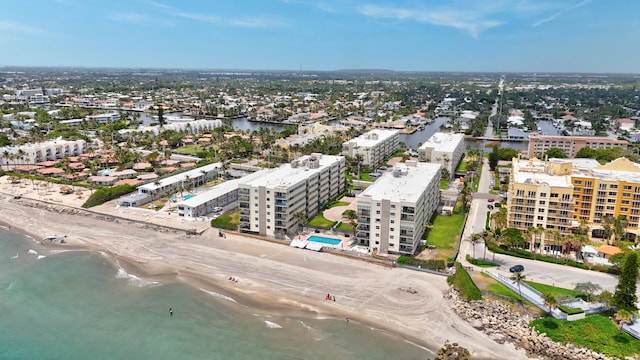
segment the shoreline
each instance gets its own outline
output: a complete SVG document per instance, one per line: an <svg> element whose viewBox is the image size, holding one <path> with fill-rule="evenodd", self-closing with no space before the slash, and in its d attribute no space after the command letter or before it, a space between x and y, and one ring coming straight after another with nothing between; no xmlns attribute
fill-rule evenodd
<svg viewBox="0 0 640 360"><path fill-rule="evenodd" d="M109 221L85 214L70 214L39 208L36 201L14 201L5 196L0 202L0 223L6 224L10 231L28 235L45 250L78 250L102 253L114 266L142 279L162 282L181 281L194 288L213 292L232 298L238 305L269 314L319 319L325 318L342 319L348 314L350 320L396 338L422 347L435 354L445 341L456 342L469 349L475 359L525 359L527 354L511 345L498 344L459 318L443 295L448 286L442 277L403 269L392 269L356 260L303 250L228 233L225 239L218 238L215 231L206 231L200 236L187 236L177 232L152 230L138 224ZM42 244L39 238L52 234L70 234L66 244ZM323 298L328 293L335 294L337 301L328 303ZM230 284L228 276L238 277L239 283Z"/></svg>

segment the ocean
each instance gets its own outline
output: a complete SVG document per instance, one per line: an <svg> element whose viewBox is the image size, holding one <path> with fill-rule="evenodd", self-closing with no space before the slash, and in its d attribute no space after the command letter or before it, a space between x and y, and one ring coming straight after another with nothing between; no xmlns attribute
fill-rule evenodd
<svg viewBox="0 0 640 360"><path fill-rule="evenodd" d="M38 248L33 240L0 228L0 359L66 359L226 359L365 359L369 360L412 359L434 359L431 352L399 338L344 319L316 319L269 315L236 303L231 297L194 288L180 282L162 284L143 280L118 268L98 253L79 251L54 252L49 250L33 251Z"/></svg>

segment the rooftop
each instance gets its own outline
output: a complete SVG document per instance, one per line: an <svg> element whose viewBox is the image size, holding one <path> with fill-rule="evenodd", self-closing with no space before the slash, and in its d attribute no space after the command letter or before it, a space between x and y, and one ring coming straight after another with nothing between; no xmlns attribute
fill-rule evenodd
<svg viewBox="0 0 640 360"><path fill-rule="evenodd" d="M257 186L264 186L268 188L279 188L286 189L295 184L305 180L311 176L318 173L326 168L335 164L345 158L342 156L336 156L320 154L311 154L292 161L291 164L285 164L264 174L264 176L248 181L242 181L241 183L256 187ZM314 167L313 163L317 163L317 167Z"/></svg>
<svg viewBox="0 0 640 360"><path fill-rule="evenodd" d="M400 133L398 130L373 129L365 133L358 137L351 139L345 143L355 143L355 146L360 147L372 147Z"/></svg>
<svg viewBox="0 0 640 360"><path fill-rule="evenodd" d="M440 164L412 161L408 161L405 163L397 163L391 170L386 172L371 185L360 194L357 198L369 198L377 200L386 199L396 202L417 202L422 193L434 177L438 176L441 166Z"/></svg>
<svg viewBox="0 0 640 360"><path fill-rule="evenodd" d="M435 132L419 149L434 148L438 151L445 152L452 152L458 147L460 143L464 141L464 134L458 133L451 133Z"/></svg>

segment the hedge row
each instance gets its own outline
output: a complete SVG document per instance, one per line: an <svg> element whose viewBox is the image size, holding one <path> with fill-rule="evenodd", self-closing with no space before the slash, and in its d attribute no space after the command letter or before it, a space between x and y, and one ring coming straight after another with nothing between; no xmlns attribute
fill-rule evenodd
<svg viewBox="0 0 640 360"><path fill-rule="evenodd" d="M472 258L469 254L466 254L466 260L470 263L477 266L484 267L496 267L501 265L499 264L484 260Z"/></svg>
<svg viewBox="0 0 640 360"><path fill-rule="evenodd" d="M541 261L552 263L561 264L583 269L615 274L619 274L619 269L615 267L596 265L589 266L588 264L562 258L558 258L551 256L535 254L525 250L520 249L516 250L509 250L497 245L496 243L488 242L487 244L490 251L502 254L504 254L516 257Z"/></svg>
<svg viewBox="0 0 640 360"><path fill-rule="evenodd" d="M100 205L106 202L120 197L126 194L133 192L137 188L134 186L125 184L113 187L100 188L93 192L93 193L82 206L84 208L89 208L95 206Z"/></svg>
<svg viewBox="0 0 640 360"><path fill-rule="evenodd" d="M403 265L418 267L432 270L441 271L445 269L445 261L443 260L432 259L428 260L422 260L407 256L401 256L397 259L397 263Z"/></svg>
<svg viewBox="0 0 640 360"><path fill-rule="evenodd" d="M459 291L461 296L465 298L467 301L478 300L482 300L482 294L478 288L464 268L459 262L456 262L456 269L455 273L447 278L447 282Z"/></svg>

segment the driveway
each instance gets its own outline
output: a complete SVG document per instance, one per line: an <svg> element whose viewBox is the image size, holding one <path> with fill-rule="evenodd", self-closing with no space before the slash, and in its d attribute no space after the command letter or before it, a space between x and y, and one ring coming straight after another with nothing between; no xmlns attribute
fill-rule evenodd
<svg viewBox="0 0 640 360"><path fill-rule="evenodd" d="M348 197L346 196L338 201L345 202L349 202L350 204L346 206L338 206L327 209L323 213L325 218L332 221L343 221L342 213L346 210L357 210L357 202L355 197Z"/></svg>

